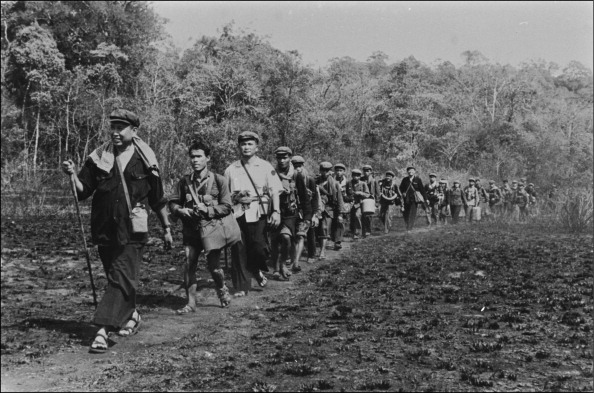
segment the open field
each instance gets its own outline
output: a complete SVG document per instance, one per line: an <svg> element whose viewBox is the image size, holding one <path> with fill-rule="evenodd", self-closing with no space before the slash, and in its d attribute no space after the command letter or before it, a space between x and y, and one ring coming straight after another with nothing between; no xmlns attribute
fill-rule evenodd
<svg viewBox="0 0 594 393"><path fill-rule="evenodd" d="M184 304L183 291L176 290L181 282L182 255L178 235L173 252L162 252L160 241L154 238L145 250L139 301L143 324L138 335L126 339L113 337L111 350L103 356L86 353L95 330L89 322L93 313L92 296L75 216L22 221L2 219L2 390L184 390L321 391L325 390L506 391L592 391L592 262L594 255L591 235L564 235L529 225L491 226L487 224L450 226L427 229L420 219L417 230L405 235L400 223L390 234L348 243L342 252L328 251L329 260L305 266L304 272L292 276L290 282L270 282L264 290L256 289L247 297L234 300L229 309L220 309L214 290L203 279L202 305L196 314L177 316L172 311ZM93 273L101 295L106 282L96 253L93 249ZM205 268L198 273L205 279L209 276Z"/></svg>

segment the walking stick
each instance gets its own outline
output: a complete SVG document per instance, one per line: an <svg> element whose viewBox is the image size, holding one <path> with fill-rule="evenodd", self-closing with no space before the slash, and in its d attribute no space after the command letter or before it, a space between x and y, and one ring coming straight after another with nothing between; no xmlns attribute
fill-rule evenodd
<svg viewBox="0 0 594 393"><path fill-rule="evenodd" d="M86 255L86 259L93 295L94 305L96 309L98 304L97 301L96 292L94 283L90 261L90 254L88 249L84 232L84 228L79 206L74 176L74 172L70 177L71 187L75 203L77 213L79 221L81 234Z"/></svg>

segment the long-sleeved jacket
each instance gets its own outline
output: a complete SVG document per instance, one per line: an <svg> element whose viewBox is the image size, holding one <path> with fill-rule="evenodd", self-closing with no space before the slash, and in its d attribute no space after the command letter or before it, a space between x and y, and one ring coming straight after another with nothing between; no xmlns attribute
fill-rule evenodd
<svg viewBox="0 0 594 393"><path fill-rule="evenodd" d="M385 205L389 205L397 203L400 203L399 198L401 199L401 194L399 189L394 180L389 182L385 178L383 180L379 182L379 186L380 204ZM393 197L398 196L395 198Z"/></svg>
<svg viewBox="0 0 594 393"><path fill-rule="evenodd" d="M405 203L415 203L415 199L414 192L419 191L422 195L425 200L427 200L427 198L424 187L422 181L418 176L414 176L412 179L408 176L403 178L400 185L400 190L402 194Z"/></svg>
<svg viewBox="0 0 594 393"><path fill-rule="evenodd" d="M348 203L353 203L353 207L358 208L362 200L370 197L369 189L366 183L362 181L357 182L356 185L352 180L347 183L346 192L347 197L346 198ZM357 195L356 192L361 192L363 195Z"/></svg>
<svg viewBox="0 0 594 393"><path fill-rule="evenodd" d="M437 194L438 186L439 188L439 183L437 182L431 183L430 181L425 187L425 194L427 197L428 201L432 204L438 203L439 202L439 198Z"/></svg>
<svg viewBox="0 0 594 393"><path fill-rule="evenodd" d="M322 210L326 212L331 218L337 217L344 208L344 203L341 190L340 185L332 176L328 176L326 180L318 176L317 182L318 190L319 190L323 206Z"/></svg>
<svg viewBox="0 0 594 393"><path fill-rule="evenodd" d="M304 220L311 221L313 213L311 200L312 196L308 191L305 177L302 173L296 172L291 164L288 174L284 175L277 170L277 173L282 184L282 188L279 194L280 208L282 217L288 217L297 216L300 212Z"/></svg>
<svg viewBox="0 0 594 393"><path fill-rule="evenodd" d="M371 175L367 176L369 177L362 177L361 180L362 181L366 183L368 187L370 196L378 203L380 200L380 189L379 182Z"/></svg>
<svg viewBox="0 0 594 393"><path fill-rule="evenodd" d="M311 197L311 202L312 214L318 216L321 214L322 206L320 198L320 194L315 180L313 177L305 175L305 181L306 185Z"/></svg>
<svg viewBox="0 0 594 393"><path fill-rule="evenodd" d="M460 206L465 205L467 204L466 197L464 192L461 188L457 187L458 188L454 188L447 190L447 201L450 205L451 206Z"/></svg>

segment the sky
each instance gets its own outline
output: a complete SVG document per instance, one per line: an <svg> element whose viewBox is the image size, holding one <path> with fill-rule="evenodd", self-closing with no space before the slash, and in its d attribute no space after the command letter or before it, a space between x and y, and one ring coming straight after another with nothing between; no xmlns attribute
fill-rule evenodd
<svg viewBox="0 0 594 393"><path fill-rule="evenodd" d="M223 26L233 21L235 28L264 37L274 47L283 51L298 50L305 64L325 67L332 58L348 56L363 62L376 51L381 51L388 55L388 63L393 63L411 56L429 65L448 60L457 66L463 63L461 53L467 50L479 50L490 62L517 66L526 61L539 59L556 63L562 68L574 59L593 70L593 2L351 2L213 2L155 1L151 3L158 14L168 19L166 29L178 48L187 49L202 36L219 36Z"/></svg>

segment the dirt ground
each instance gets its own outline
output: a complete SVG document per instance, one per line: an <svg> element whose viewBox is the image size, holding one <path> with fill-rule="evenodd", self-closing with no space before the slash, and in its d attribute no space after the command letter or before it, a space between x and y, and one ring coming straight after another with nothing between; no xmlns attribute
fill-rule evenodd
<svg viewBox="0 0 594 393"><path fill-rule="evenodd" d="M386 390L449 391L592 391L592 264L594 253L591 235L572 236L532 225L463 225L428 228L421 218L415 231L405 234L399 217L390 234L353 242L348 238L342 251L327 250L328 260L303 265L304 271L291 277L289 282L270 281L265 289L255 288L247 297L234 299L229 309L221 309L203 263L200 302L198 312L180 317L173 312L185 303L181 285L183 257L179 237L173 250L165 253L156 237L146 246L138 300L142 323L139 334L128 338L112 337L110 350L101 356L87 353L96 328L89 324L93 313L92 294L75 216L29 220L2 219L1 322L2 391L106 391L206 390L261 391ZM98 257L93 248L91 258L99 297L107 284Z"/></svg>

